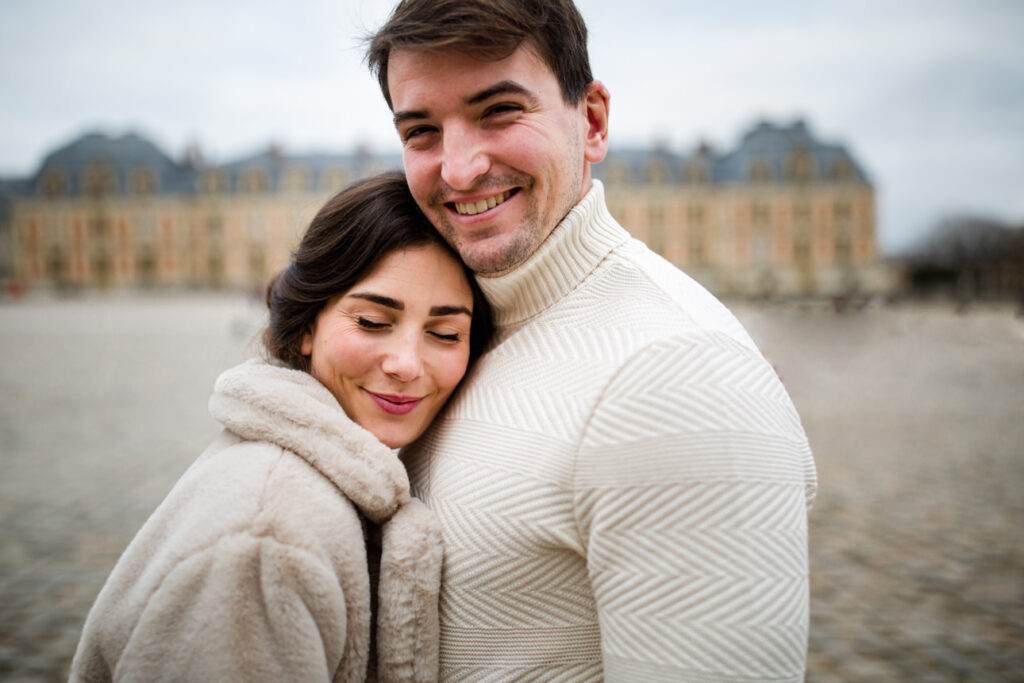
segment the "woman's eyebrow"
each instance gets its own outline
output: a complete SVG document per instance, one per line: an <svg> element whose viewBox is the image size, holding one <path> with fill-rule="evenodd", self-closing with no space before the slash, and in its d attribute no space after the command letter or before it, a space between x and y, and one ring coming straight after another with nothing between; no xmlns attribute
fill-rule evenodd
<svg viewBox="0 0 1024 683"><path fill-rule="evenodd" d="M362 299L390 308L401 311L405 309L404 303L390 297L371 293L358 293L353 293L346 295L349 297Z"/></svg>
<svg viewBox="0 0 1024 683"><path fill-rule="evenodd" d="M388 308L400 311L404 311L405 307L404 303L393 298L377 294L360 292L356 292L345 296L355 298L366 300ZM472 318L472 312L468 307L455 305L443 305L430 307L429 315L433 317L464 314Z"/></svg>
<svg viewBox="0 0 1024 683"><path fill-rule="evenodd" d="M472 311L468 308L464 306L436 306L431 308L429 312L431 316L442 316L462 314L472 317Z"/></svg>

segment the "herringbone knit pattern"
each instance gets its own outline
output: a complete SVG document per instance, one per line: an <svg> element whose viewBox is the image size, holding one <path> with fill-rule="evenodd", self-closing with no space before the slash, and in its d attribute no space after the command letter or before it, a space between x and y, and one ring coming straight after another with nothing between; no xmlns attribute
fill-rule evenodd
<svg viewBox="0 0 1024 683"><path fill-rule="evenodd" d="M597 183L528 263L506 277L480 280L496 309L497 339L449 410L421 442L404 453L415 492L439 515L447 547L441 599L441 673L444 680L790 681L802 679L808 629L807 509L815 489L814 465L800 421L782 385L735 319L705 290L634 240L606 212L601 184Z"/></svg>

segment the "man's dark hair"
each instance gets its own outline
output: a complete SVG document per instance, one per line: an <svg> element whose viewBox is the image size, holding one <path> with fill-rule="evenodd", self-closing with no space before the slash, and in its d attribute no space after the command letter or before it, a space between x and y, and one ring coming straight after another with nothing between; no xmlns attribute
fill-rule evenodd
<svg viewBox="0 0 1024 683"><path fill-rule="evenodd" d="M393 108L387 81L389 56L393 50L452 50L487 60L498 60L508 57L525 41L532 46L557 77L564 102L571 105L579 103L593 79L588 57L586 25L572 0L401 0L388 20L375 34L368 37L367 61L371 71L377 78L386 101Z"/></svg>
<svg viewBox="0 0 1024 683"><path fill-rule="evenodd" d="M359 181L343 189L329 200L314 217L288 267L272 280L267 289L266 301L270 314L269 324L263 335L264 345L269 355L294 369L310 372L310 359L301 353L302 336L313 329L318 314L332 298L349 290L385 256L404 248L437 245L448 251L458 261L458 256L435 230L419 209L410 193L404 173L393 171ZM480 354L490 338L492 327L490 308L469 269L462 266L473 293L473 312L470 336L470 363Z"/></svg>

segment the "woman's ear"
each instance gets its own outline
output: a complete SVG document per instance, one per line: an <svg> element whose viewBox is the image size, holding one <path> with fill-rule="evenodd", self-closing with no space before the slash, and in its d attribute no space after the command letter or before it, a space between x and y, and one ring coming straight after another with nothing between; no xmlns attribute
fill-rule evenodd
<svg viewBox="0 0 1024 683"><path fill-rule="evenodd" d="M313 331L306 331L302 337L300 347L300 353L304 356L311 356L313 345Z"/></svg>
<svg viewBox="0 0 1024 683"><path fill-rule="evenodd" d="M603 160L607 152L608 144L608 123L610 100L610 94L606 87L599 81L594 80L588 85L583 100L583 106L586 113L586 121L587 129L584 145L585 159L591 163L597 163Z"/></svg>

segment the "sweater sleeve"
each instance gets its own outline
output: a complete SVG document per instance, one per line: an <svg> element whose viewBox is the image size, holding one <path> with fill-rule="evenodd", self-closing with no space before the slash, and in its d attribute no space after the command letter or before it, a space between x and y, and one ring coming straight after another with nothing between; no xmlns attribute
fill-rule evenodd
<svg viewBox="0 0 1024 683"><path fill-rule="evenodd" d="M309 552L270 538L241 533L222 538L215 545L180 562L165 578L146 604L114 671L114 680L331 681L342 657L346 625L345 601L336 577L322 561Z"/></svg>
<svg viewBox="0 0 1024 683"><path fill-rule="evenodd" d="M814 465L798 415L772 368L758 353L721 333L695 332L656 342L634 355L611 380L590 420L577 457L575 504L600 621L602 653L607 681L802 681L808 634L807 510L815 485Z"/></svg>

